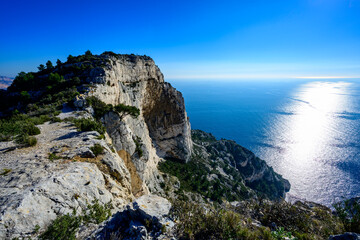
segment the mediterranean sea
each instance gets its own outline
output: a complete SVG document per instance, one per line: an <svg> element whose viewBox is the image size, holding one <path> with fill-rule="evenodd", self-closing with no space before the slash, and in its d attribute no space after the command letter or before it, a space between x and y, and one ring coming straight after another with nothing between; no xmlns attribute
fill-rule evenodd
<svg viewBox="0 0 360 240"><path fill-rule="evenodd" d="M300 79L278 80L215 80L208 81L202 80L188 80L170 80L173 86L183 93L187 111L193 129L200 129L212 133L215 137L235 140L239 144L249 149L266 162L291 183L291 189L287 196L288 199L301 199L321 203L329 206L336 201L360 195L360 80L350 79L334 79L308 80Z"/></svg>

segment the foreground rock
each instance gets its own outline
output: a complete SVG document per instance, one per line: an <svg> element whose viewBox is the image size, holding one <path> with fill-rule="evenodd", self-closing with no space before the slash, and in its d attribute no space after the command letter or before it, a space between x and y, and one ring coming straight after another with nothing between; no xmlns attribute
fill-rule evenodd
<svg viewBox="0 0 360 240"><path fill-rule="evenodd" d="M112 238L117 239L169 239L173 238L171 231L175 224L168 216L171 206L170 202L164 198L154 195L144 195L131 204L127 206L125 210L117 213L98 230L89 237L88 240L103 240Z"/></svg>
<svg viewBox="0 0 360 240"><path fill-rule="evenodd" d="M79 212L96 198L101 205L111 201L117 210L134 198L131 191L130 174L123 161L117 154L112 152L105 141L97 139L100 133L94 132L78 132L71 123L46 123L39 126L41 134L37 136L38 143L35 147L17 149L7 152L5 151L16 145L12 142L0 142L0 169L9 169L8 173L0 176L0 239L10 239L15 237L32 235L36 225L44 229L59 215L70 213L75 209ZM90 148L95 144L99 144L104 148L104 152L101 156L95 157ZM53 154L54 159L49 159L49 154Z"/></svg>
<svg viewBox="0 0 360 240"><path fill-rule="evenodd" d="M257 157L249 150L239 145L234 141L222 139L218 141L212 134L197 130L192 130L192 137L195 145L194 152L195 160L197 159L205 163L212 170L210 175L208 175L208 179L215 180L219 180L226 185L228 185L232 188L236 187L237 192L245 192L238 183L242 183L249 188L248 198L254 195L250 192L256 190L258 194L274 200L285 197L285 193L290 190L290 182L275 172L271 167L267 165L265 161Z"/></svg>
<svg viewBox="0 0 360 240"><path fill-rule="evenodd" d="M352 233L344 233L344 234L332 236L329 237L329 240L360 240L360 234Z"/></svg>

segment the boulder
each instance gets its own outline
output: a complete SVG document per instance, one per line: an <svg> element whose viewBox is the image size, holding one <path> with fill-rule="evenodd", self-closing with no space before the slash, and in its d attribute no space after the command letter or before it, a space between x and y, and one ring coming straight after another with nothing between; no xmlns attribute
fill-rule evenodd
<svg viewBox="0 0 360 240"><path fill-rule="evenodd" d="M348 232L343 234L337 235L333 235L329 237L329 240L360 240L360 234Z"/></svg>
<svg viewBox="0 0 360 240"><path fill-rule="evenodd" d="M167 199L154 195L144 195L132 203L126 206L125 210L117 213L100 228L89 237L88 240L104 240L114 236L119 237L122 239L136 239L140 240L147 239L168 239L172 238L171 231L175 224L168 216L171 207L171 203Z"/></svg>

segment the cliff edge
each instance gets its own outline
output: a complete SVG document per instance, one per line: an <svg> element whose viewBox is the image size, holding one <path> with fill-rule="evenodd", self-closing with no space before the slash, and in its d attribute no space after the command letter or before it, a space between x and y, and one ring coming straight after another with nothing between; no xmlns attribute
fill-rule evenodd
<svg viewBox="0 0 360 240"><path fill-rule="evenodd" d="M173 201L184 197L205 204L229 202L261 197L277 200L290 189L290 184L252 153L231 141L217 140L210 134L197 130L192 132L181 93L164 81L163 75L150 57L144 56L116 54L110 51L96 56L89 52L76 57L70 55L65 63L58 61L55 67L51 62L39 67L39 72L20 73L6 91L0 91L0 147L0 239L6 239L32 237L51 240L55 231L52 227L64 224L70 228L62 231L80 239L100 239L105 236L101 229L108 231L112 226L111 215L127 221L127 229L114 229L119 234L123 231L130 236L146 232L150 238L166 239L166 234L160 223L152 225L140 217L163 219L169 218L156 213L156 201L172 206L164 197ZM135 200L153 202L150 213L130 203ZM175 223L170 219L168 224L172 227ZM105 226L99 227L107 219Z"/></svg>

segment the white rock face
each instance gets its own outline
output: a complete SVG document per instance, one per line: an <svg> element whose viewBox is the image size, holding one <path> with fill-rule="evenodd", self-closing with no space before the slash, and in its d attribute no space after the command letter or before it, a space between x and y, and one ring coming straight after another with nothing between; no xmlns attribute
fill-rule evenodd
<svg viewBox="0 0 360 240"><path fill-rule="evenodd" d="M0 239L11 239L17 237L35 237L34 228L39 225L41 233L59 215L71 213L75 208L79 214L83 208L97 198L102 205L111 201L116 212L135 198L152 193L161 193L160 183L164 181L156 168L161 158L170 157L186 161L190 159L192 145L190 127L181 93L165 82L162 74L151 58L121 54L120 56L103 56L108 60L106 66L92 69L86 78L90 86L85 94L74 100L75 107L86 111L75 111L65 107L59 118L92 118L93 108L86 107L85 98L89 96L95 96L105 103L114 105L123 104L137 107L141 113L137 118L128 114L108 113L101 119L106 128L105 140L100 140L98 132L78 132L71 123L46 123L39 126L41 134L36 137L38 141L37 146L20 149L12 142L0 142L0 171L11 170L0 176ZM159 211L170 206L166 201L151 195L150 201L159 201L162 206L150 205ZM96 143L104 147L104 153L96 157L91 149ZM49 153L56 158L49 160ZM141 212L141 206L134 212Z"/></svg>
<svg viewBox="0 0 360 240"><path fill-rule="evenodd" d="M117 237L120 236L119 239L126 239L130 240L135 239L143 240L160 239L175 239L171 233L171 231L175 224L169 217L169 213L171 208L171 204L167 199L151 194L142 196L132 203L126 206L124 210L119 212L114 215L98 229L89 236L86 240L95 240L118 239ZM168 231L163 231L164 227Z"/></svg>
<svg viewBox="0 0 360 240"><path fill-rule="evenodd" d="M134 106L140 109L140 115L136 118L129 115L121 115L113 113L109 113L104 117L103 121L117 151L122 151L122 155L128 155L136 168L138 175L143 182L142 190L136 190L142 193L148 193L148 188L157 191L161 191L157 184L162 180L157 171L157 165L160 158L168 157L188 161L190 158L192 146L190 124L185 109L184 100L181 93L172 87L169 83L165 83L163 76L159 69L151 58L132 55L122 55L118 57L109 57L109 64L103 69L93 69L88 80L89 83L98 83L87 93L106 103L115 105L122 104ZM137 155L136 150L136 141L141 144L142 156Z"/></svg>
<svg viewBox="0 0 360 240"><path fill-rule="evenodd" d="M134 198L131 191L130 174L123 161L117 154L112 152L104 140L98 140L99 132L78 132L70 123L46 123L39 126L41 134L36 137L38 141L37 146L5 152L8 148L15 145L10 142L0 142L0 169L11 169L8 174L0 176L0 239L11 239L15 237L31 235L36 225L40 225L40 230L44 229L60 214L71 213L75 208L78 213L90 203L97 198L102 205L111 201L117 211ZM85 153L92 155L91 147L95 144L99 144L104 147L104 154L98 157L80 157ZM55 154L59 159L49 160L49 153Z"/></svg>

